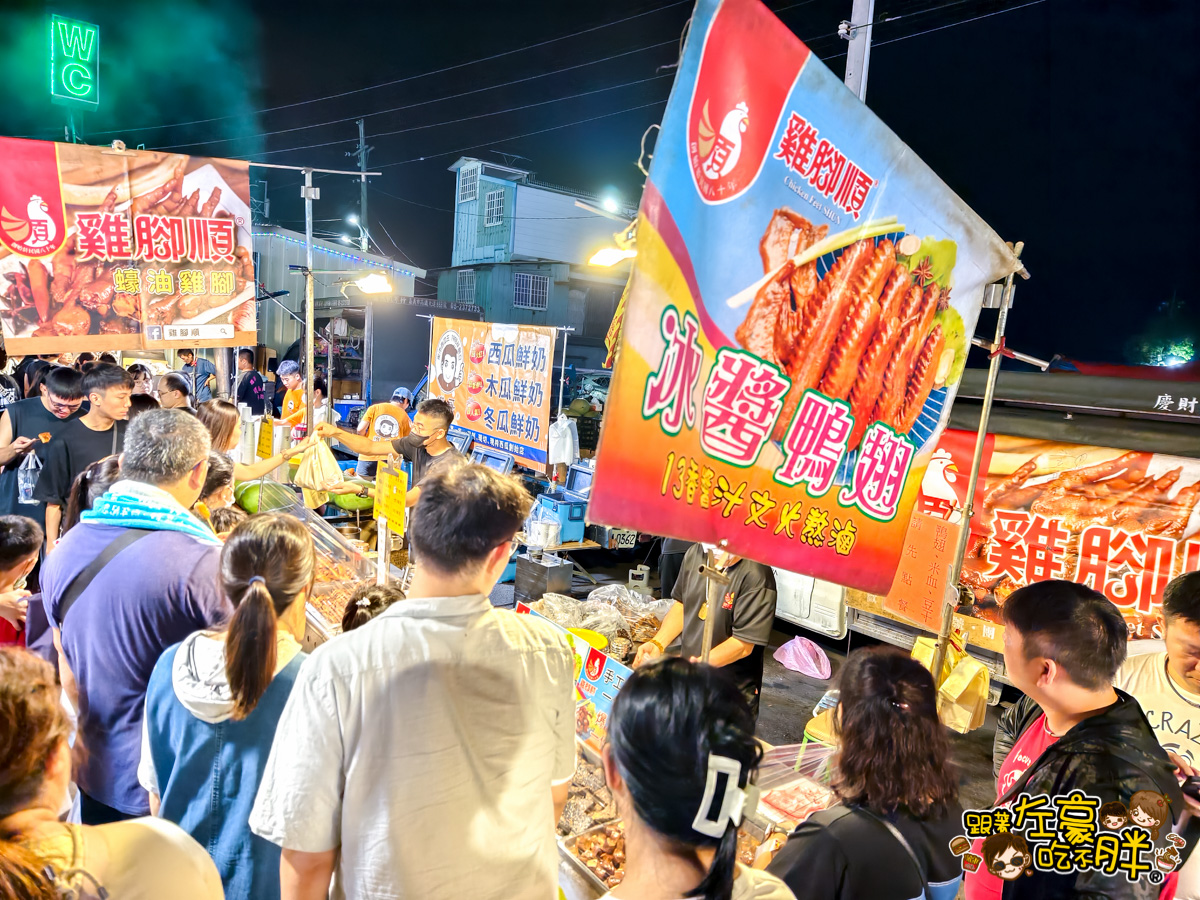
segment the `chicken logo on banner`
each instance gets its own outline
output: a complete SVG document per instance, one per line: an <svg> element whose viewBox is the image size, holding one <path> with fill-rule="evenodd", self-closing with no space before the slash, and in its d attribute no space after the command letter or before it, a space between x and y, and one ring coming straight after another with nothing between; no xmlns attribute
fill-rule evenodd
<svg viewBox="0 0 1200 900"><path fill-rule="evenodd" d="M35 252L42 252L53 245L57 233L57 225L49 214L49 206L39 195L32 194L26 207L26 217L22 218L10 212L7 207L0 208L0 219L7 237Z"/></svg>
<svg viewBox="0 0 1200 900"><path fill-rule="evenodd" d="M687 126L688 155L695 185L702 198L708 203L721 203L736 198L755 182L768 155L785 103L810 52L764 7L755 4L725 4L717 13L704 40L704 49L692 94ZM778 62L770 66L760 65L764 57Z"/></svg>
<svg viewBox="0 0 1200 900"><path fill-rule="evenodd" d="M15 254L29 259L44 258L52 255L63 245L67 230L59 177L56 145L49 142L18 139L2 139L4 146L5 165L0 168L0 242Z"/></svg>
<svg viewBox="0 0 1200 900"><path fill-rule="evenodd" d="M747 129L749 122L749 112L746 102L740 102L724 117L719 132L714 134L709 115L709 105L706 101L703 109L699 130L699 151L704 160L701 167L702 175L711 181L715 181L729 174L737 164L742 148L742 135Z"/></svg>
<svg viewBox="0 0 1200 900"><path fill-rule="evenodd" d="M957 487L958 481L958 468L951 454L945 449L939 448L933 454L921 484L919 503L920 511L953 524L961 523L963 516L963 504Z"/></svg>

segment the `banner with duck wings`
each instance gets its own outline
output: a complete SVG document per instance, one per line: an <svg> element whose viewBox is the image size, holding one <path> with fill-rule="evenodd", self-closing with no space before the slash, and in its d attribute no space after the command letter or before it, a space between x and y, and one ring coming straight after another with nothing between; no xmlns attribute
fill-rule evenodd
<svg viewBox="0 0 1200 900"><path fill-rule="evenodd" d="M9 353L22 355L58 351L94 351L185 346L237 346L257 343L248 170L247 162L146 151L117 151L95 146L0 138L0 320Z"/></svg>
<svg viewBox="0 0 1200 900"><path fill-rule="evenodd" d="M950 410L986 287L1020 267L1009 247L758 0L699 0L662 127L637 221L637 250L589 511L590 521L726 545L739 555L863 590L884 594L892 582L919 484Z"/></svg>

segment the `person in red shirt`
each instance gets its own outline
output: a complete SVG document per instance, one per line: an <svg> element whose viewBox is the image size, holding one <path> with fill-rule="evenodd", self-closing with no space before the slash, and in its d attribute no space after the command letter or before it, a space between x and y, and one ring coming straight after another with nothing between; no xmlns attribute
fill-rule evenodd
<svg viewBox="0 0 1200 900"><path fill-rule="evenodd" d="M1164 797L1177 818L1184 807L1174 769L1136 700L1113 686L1112 681L1127 652L1128 630L1120 611L1102 594L1086 586L1068 581L1043 581L1015 591L1004 603L1005 661L1008 677L1026 696L1002 715L998 725L994 753L997 781L996 807L1012 808L1020 795L1065 796L1076 790L1100 798L1100 803L1127 802L1139 791L1152 791ZM1040 870L1033 865L1036 851L1025 853L1013 845L991 861L993 872L982 866L965 876L966 900L1013 900L1090 897L1124 900L1157 898L1160 886L1145 878L1130 882L1123 870L1110 875L1096 869L1062 873ZM971 852L984 858L983 840L976 840ZM1173 824L1169 820L1163 827L1163 839Z"/></svg>
<svg viewBox="0 0 1200 900"><path fill-rule="evenodd" d="M36 564L44 538L42 528L30 518L13 515L0 516L0 645L25 645L24 633L29 591L24 589L26 579Z"/></svg>

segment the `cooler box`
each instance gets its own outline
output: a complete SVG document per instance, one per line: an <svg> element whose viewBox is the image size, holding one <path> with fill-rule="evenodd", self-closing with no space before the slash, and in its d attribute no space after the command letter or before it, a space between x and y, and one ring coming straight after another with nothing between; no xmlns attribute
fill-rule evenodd
<svg viewBox="0 0 1200 900"><path fill-rule="evenodd" d="M561 527L560 540L563 544L582 541L584 537L585 527L586 502L564 491L542 494L538 499L539 505L553 514L558 520Z"/></svg>
<svg viewBox="0 0 1200 900"><path fill-rule="evenodd" d="M843 588L827 582L773 567L777 585L777 600L776 615L788 622L839 639L847 635L846 608Z"/></svg>

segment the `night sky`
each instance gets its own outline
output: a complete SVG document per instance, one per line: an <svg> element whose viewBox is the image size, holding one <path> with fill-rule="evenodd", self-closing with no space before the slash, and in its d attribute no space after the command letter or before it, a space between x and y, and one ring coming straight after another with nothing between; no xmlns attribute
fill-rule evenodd
<svg viewBox="0 0 1200 900"><path fill-rule="evenodd" d="M370 182L370 230L383 252L430 269L450 263L454 178L445 168L460 155L474 155L532 170L545 181L637 200L643 179L634 165L642 132L662 116L690 3L661 0L591 4L534 2L336 3L291 0L132 2L6 0L0 22L8 44L0 55L0 80L10 94L0 109L0 134L61 139L63 113L47 103L44 81L44 14L52 10L102 25L101 110L84 118L81 136L93 144L121 137L128 145L330 168L352 168L357 116L402 107L366 118L371 165L385 174ZM1197 124L1199 4L1185 0L1045 0L1014 10L1029 0L876 0L875 31L867 100L872 109L1006 240L1024 240L1031 280L1020 285L1009 325L1013 346L1035 355L1124 362L1130 336L1163 322L1165 302L1177 301L1172 326L1199 339L1200 302L1192 269L1198 239ZM769 0L768 6L840 76L847 44L836 36L838 21L850 17L851 0ZM325 176L316 229L358 235L341 220L359 206L357 181ZM258 169L251 176L268 179L272 222L303 230L298 174ZM635 16L622 22L559 40L554 39Z"/></svg>

